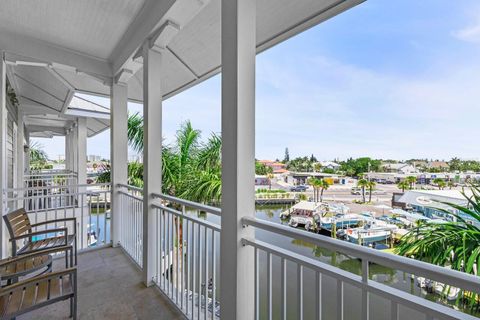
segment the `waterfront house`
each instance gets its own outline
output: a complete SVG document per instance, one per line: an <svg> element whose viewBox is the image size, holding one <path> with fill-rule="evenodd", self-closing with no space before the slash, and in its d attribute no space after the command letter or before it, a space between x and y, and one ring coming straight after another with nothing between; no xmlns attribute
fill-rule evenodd
<svg viewBox="0 0 480 320"><path fill-rule="evenodd" d="M2 214L24 207L32 221L39 222L58 217L76 218L78 227L78 317L84 319L217 319L234 320L303 318L305 310L310 310L318 320L329 310L336 319L369 318L379 296L383 302L380 319L474 319L470 315L390 286L370 277L369 268L374 265L424 277L475 292L480 292L479 279L455 271L293 229L281 224L266 222L255 216L255 196L252 184L255 178L255 55L364 2L360 0L147 0L33 1L1 0L0 12L0 210ZM222 207L213 207L162 194L162 102L221 72ZM144 120L143 189L128 185L127 105L129 101L142 103ZM65 169L30 173L26 146L32 137L54 137L65 137ZM87 139L109 128L111 133L111 182L86 186ZM308 254L315 246L319 251L338 252L357 258L361 268L353 272L308 256L292 252L288 245L293 241L308 243ZM68 303L29 312L21 319L47 319L68 316ZM11 254L8 232L0 218L0 255L5 258ZM110 98L110 108L101 108L78 93ZM256 236L258 230L285 240L286 246L278 246ZM330 177L319 173L294 174L303 184L308 176ZM297 280L294 287L287 286L286 275ZM259 269L258 260L267 261L267 268ZM295 307L287 308L288 299L295 299ZM56 267L60 267L63 259L55 259ZM274 291L271 284L278 284L279 290Z"/></svg>

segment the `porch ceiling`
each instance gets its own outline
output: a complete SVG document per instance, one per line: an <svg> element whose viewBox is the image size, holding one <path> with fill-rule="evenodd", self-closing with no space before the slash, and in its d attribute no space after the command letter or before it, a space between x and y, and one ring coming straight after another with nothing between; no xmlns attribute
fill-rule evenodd
<svg viewBox="0 0 480 320"><path fill-rule="evenodd" d="M143 98L143 81L142 58L137 53L144 40L153 37L155 46L164 52L164 64L162 90L166 99L220 72L221 64L221 0L94 0L78 1L74 0L28 1L4 0L0 12L0 50L6 50L5 58L8 64L7 71L15 90L20 96L22 106L40 108L51 114L65 114L75 91L107 96L110 94L110 86L114 77L129 84L128 96L130 100L140 102ZM360 0L257 0L257 51L260 52L364 1Z"/></svg>

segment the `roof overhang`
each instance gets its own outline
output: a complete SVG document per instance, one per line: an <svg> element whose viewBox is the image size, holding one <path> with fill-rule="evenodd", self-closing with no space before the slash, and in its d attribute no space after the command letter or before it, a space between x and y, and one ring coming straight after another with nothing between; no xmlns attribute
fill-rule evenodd
<svg viewBox="0 0 480 320"><path fill-rule="evenodd" d="M92 119L91 135L103 131L108 124L108 112L74 99L75 92L109 97L112 81L128 83L128 97L130 101L143 102L143 65L139 49L147 39L154 48L163 52L163 80L161 89L165 100L221 72L221 0L111 0L95 1L87 4L73 0L55 0L51 2L38 2L33 6L29 3L6 0L0 12L0 46L7 64L7 75L18 96L22 111L33 120L39 115L55 116L68 122L77 117ZM261 52L360 3L365 0L257 0L257 53ZM61 130L51 130L55 135Z"/></svg>

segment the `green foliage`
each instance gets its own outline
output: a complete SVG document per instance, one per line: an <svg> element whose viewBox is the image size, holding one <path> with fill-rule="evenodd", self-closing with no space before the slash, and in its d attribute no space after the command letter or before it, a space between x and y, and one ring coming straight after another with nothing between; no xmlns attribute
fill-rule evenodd
<svg viewBox="0 0 480 320"><path fill-rule="evenodd" d="M469 160L459 160L461 159L454 157L456 158L453 158L448 162L450 171L463 171L463 172L467 171L480 172L480 163L479 161Z"/></svg>
<svg viewBox="0 0 480 320"><path fill-rule="evenodd" d="M193 201L207 203L218 203L221 198L221 137L212 133L207 142L202 143L200 139L201 135L200 131L193 128L189 120L181 125L176 134L176 140L174 144L164 146L162 150L162 192L174 196ZM130 146L140 153L143 152L143 119L139 114L129 115L128 128L128 137ZM129 183L139 186L143 186L143 166L140 164L135 164L129 172Z"/></svg>
<svg viewBox="0 0 480 320"><path fill-rule="evenodd" d="M365 190L368 186L369 188L370 182L366 179L362 179L364 178L357 180L357 187L361 188L362 192L362 200L364 204L366 201L365 194Z"/></svg>
<svg viewBox="0 0 480 320"><path fill-rule="evenodd" d="M48 160L49 160L47 155L45 151L43 149L43 145L42 145L38 142L31 142L29 146L30 168L32 170L37 170L48 169L53 166L47 164Z"/></svg>
<svg viewBox="0 0 480 320"><path fill-rule="evenodd" d="M298 157L288 162L287 167L287 169L291 171L302 172L309 172L313 171L313 167L314 163L311 159L311 158L306 156L304 157Z"/></svg>
<svg viewBox="0 0 480 320"><path fill-rule="evenodd" d="M273 173L273 169L272 168L265 165L264 164L257 161L255 161L255 173L258 175L265 175Z"/></svg>
<svg viewBox="0 0 480 320"><path fill-rule="evenodd" d="M397 183L397 187L403 191L401 192L405 192L405 190L410 188L410 183L408 181L404 180L401 181Z"/></svg>
<svg viewBox="0 0 480 320"><path fill-rule="evenodd" d="M324 190L327 190L330 186L330 185L327 181L323 179L313 178L309 178L307 182L308 182L308 184L312 186L314 190L314 201L317 202L322 202Z"/></svg>
<svg viewBox="0 0 480 320"><path fill-rule="evenodd" d="M480 263L480 217L480 189L476 186L472 185L470 188L472 192L471 196L462 191L463 196L468 200L468 206L462 206L450 203L441 202L468 217L468 221L458 214L449 212L448 210L443 209L444 212L455 217L457 221L442 223L423 222L408 232L401 240L399 245L396 249L396 253L405 256L413 256L417 259L442 266L448 266L453 269L472 274L476 273L476 268ZM476 301L471 298L472 302Z"/></svg>
<svg viewBox="0 0 480 320"><path fill-rule="evenodd" d="M128 120L127 134L128 140L129 145L131 146L133 150L139 153L143 153L143 117L136 113L132 115L129 115Z"/></svg>
<svg viewBox="0 0 480 320"><path fill-rule="evenodd" d="M435 178L433 181L433 183L437 185L437 187L441 190L445 188L447 184L444 179L440 178Z"/></svg>
<svg viewBox="0 0 480 320"><path fill-rule="evenodd" d="M370 170L371 171L379 171L381 164L381 160L372 159L368 157L363 157L355 159L350 158L346 161L340 162L341 169L346 175L351 176L358 176L361 174L366 173Z"/></svg>

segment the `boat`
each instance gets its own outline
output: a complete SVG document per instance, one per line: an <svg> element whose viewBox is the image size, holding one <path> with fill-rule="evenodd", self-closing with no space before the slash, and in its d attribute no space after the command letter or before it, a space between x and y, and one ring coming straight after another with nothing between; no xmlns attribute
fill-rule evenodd
<svg viewBox="0 0 480 320"><path fill-rule="evenodd" d="M378 242L385 241L392 236L392 230L388 228L368 225L363 226L365 227L355 228L350 228L346 229L344 237L347 241L358 244L365 245Z"/></svg>
<svg viewBox="0 0 480 320"><path fill-rule="evenodd" d="M323 203L315 202L301 201L290 208L287 212L283 212L280 217L284 219L287 217L290 217L289 224L290 226L295 227L304 226L309 231L315 224L315 220L320 218L326 213L328 209L327 205Z"/></svg>
<svg viewBox="0 0 480 320"><path fill-rule="evenodd" d="M321 217L316 222L318 226L324 229L331 230L333 225L338 229L351 228L359 225L365 221L364 217L360 215L356 214L338 214L334 217Z"/></svg>
<svg viewBox="0 0 480 320"><path fill-rule="evenodd" d="M435 293L445 298L450 301L456 300L461 290L458 288L451 286L422 277L416 277L417 284L420 288L429 293Z"/></svg>

